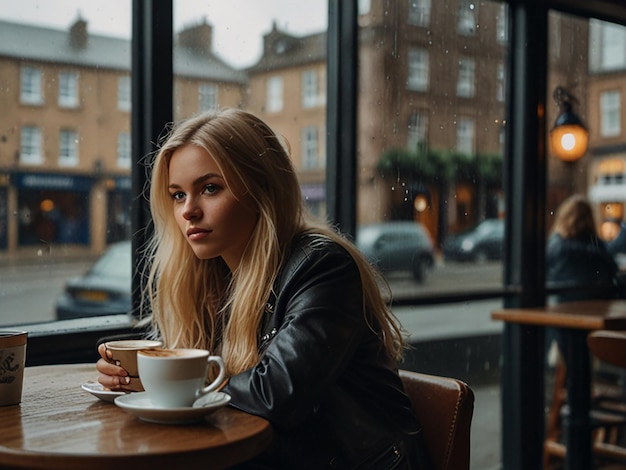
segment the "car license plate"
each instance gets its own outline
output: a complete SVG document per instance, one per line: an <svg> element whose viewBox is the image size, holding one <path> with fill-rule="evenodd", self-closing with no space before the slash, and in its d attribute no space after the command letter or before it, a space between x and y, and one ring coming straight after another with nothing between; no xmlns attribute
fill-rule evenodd
<svg viewBox="0 0 626 470"><path fill-rule="evenodd" d="M84 291L80 291L76 294L77 298L85 301L96 302L103 302L108 300L108 294L103 291L92 291L86 290Z"/></svg>

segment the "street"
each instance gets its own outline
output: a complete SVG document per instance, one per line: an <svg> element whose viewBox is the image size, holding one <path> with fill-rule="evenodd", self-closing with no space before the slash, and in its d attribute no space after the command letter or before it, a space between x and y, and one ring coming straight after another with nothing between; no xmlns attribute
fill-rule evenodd
<svg viewBox="0 0 626 470"><path fill-rule="evenodd" d="M92 261L85 262L36 264L31 264L19 266L0 266L0 326L45 322L54 320L54 304L58 296L63 290L66 280L72 277L81 275L91 266Z"/></svg>
<svg viewBox="0 0 626 470"><path fill-rule="evenodd" d="M83 262L45 263L5 266L0 266L0 326L45 322L54 320L54 303L64 287L66 280L72 277L81 275L91 266L92 261L88 260ZM407 295L434 294L484 288L497 288L501 283L501 265L497 263L476 264L468 263L447 263L437 265L426 282L422 284L416 283L408 273L392 273L387 278L393 290L394 297L399 298ZM417 311L424 312L428 310L441 310L439 306L422 306ZM407 312L407 309L399 309L399 312Z"/></svg>

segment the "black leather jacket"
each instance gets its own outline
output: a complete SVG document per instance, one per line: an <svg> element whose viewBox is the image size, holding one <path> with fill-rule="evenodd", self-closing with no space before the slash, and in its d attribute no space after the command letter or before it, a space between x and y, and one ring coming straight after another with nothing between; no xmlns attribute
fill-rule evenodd
<svg viewBox="0 0 626 470"><path fill-rule="evenodd" d="M621 295L618 284L618 267L612 256L607 250L605 243L595 235L577 238L564 238L558 234L554 234L548 239L546 251L546 279L550 287L568 287L572 289L556 295L555 300L559 302L572 301L597 298L615 298Z"/></svg>
<svg viewBox="0 0 626 470"><path fill-rule="evenodd" d="M259 336L260 363L252 369L232 377L223 391L232 396L231 405L269 420L275 430L274 447L261 459L266 468L320 469L327 468L427 468L408 464L421 458L421 428L412 411L394 363L381 349L377 337L370 329L363 313L362 291L358 269L350 255L339 245L324 238L309 235L298 237L274 287L274 291L267 305L265 321Z"/></svg>

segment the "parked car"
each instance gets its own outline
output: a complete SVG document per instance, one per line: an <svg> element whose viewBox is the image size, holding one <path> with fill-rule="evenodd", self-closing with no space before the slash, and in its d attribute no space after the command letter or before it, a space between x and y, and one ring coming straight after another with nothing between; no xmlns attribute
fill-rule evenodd
<svg viewBox="0 0 626 470"><path fill-rule="evenodd" d="M433 244L422 224L409 221L401 221L368 225L359 227L357 231L356 242L357 247L365 254L372 264L376 265L382 272L403 271L410 271L417 282L424 282L433 268L435 263Z"/></svg>
<svg viewBox="0 0 626 470"><path fill-rule="evenodd" d="M123 241L111 245L86 273L85 275L68 280L64 290L56 302L56 316L59 320L115 314L127 314L131 308L131 292L132 272L131 245L130 241Z"/></svg>
<svg viewBox="0 0 626 470"><path fill-rule="evenodd" d="M504 234L504 219L486 219L467 232L455 235L449 236L443 244L443 250L444 260L457 261L464 261L485 262L488 260L498 260L502 257Z"/></svg>

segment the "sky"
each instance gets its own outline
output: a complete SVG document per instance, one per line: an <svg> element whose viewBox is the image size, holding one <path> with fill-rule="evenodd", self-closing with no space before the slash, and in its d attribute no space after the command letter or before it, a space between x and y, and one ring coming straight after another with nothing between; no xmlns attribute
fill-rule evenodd
<svg viewBox="0 0 626 470"><path fill-rule="evenodd" d="M183 27L200 23L206 18L207 22L213 26L213 51L232 66L241 67L252 65L261 57L263 35L270 31L275 20L280 29L297 36L324 31L327 27L327 0L174 0L174 27L177 32ZM67 30L79 15L88 22L88 32L126 38L130 38L131 30L131 0L0 0L0 20L43 25L50 27Z"/></svg>

